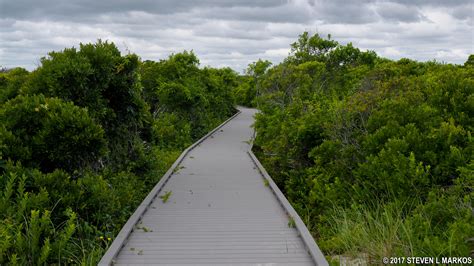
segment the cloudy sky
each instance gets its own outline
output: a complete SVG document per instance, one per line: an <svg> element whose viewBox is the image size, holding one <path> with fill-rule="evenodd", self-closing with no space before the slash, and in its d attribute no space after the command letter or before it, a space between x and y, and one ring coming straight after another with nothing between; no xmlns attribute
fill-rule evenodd
<svg viewBox="0 0 474 266"><path fill-rule="evenodd" d="M394 59L406 57L424 61L433 59L451 63L463 63L474 51L473 0L359 0L170 0L0 0L0 66L8 67L21 66L31 70L38 66L40 58L50 51L75 46L82 42L93 42L99 38L114 41L123 52L130 51L138 54L144 59L157 60L167 57L170 53L193 49L201 60L201 64L219 67L229 66L240 72L247 64L260 58L278 62L288 54L289 46L302 31L317 32L324 35L329 33L340 43L352 42L358 48L374 50L382 56Z"/></svg>

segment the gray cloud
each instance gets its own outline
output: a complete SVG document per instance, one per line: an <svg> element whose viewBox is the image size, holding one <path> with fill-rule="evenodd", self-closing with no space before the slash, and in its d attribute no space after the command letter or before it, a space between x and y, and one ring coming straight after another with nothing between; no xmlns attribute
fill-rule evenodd
<svg viewBox="0 0 474 266"><path fill-rule="evenodd" d="M184 50L194 50L200 58L202 65L229 66L240 72L249 63L259 58L270 60L278 64L288 53L290 45L302 31L318 32L324 35L329 34L342 43L353 42L356 47L374 50L383 56L395 59L406 57L422 60L437 60L462 64L473 51L472 1L466 0L445 1L397 0L364 0L360 1L330 0L174 0L100 0L47 0L0 0L0 65L9 67L22 66L32 70L39 64L39 59L50 51L78 45L82 42L95 42L98 38L114 41L121 50L137 53L144 59L158 60L172 53Z"/></svg>
<svg viewBox="0 0 474 266"><path fill-rule="evenodd" d="M461 5L473 3L472 2L471 0L383 0L381 1L388 2L394 2L399 3L404 5L417 6L428 6L455 7Z"/></svg>
<svg viewBox="0 0 474 266"><path fill-rule="evenodd" d="M312 3L315 19L321 21L325 23L338 23L357 24L361 24L373 22L377 20L377 16L373 9L369 6L374 3L374 1L368 0L356 1L334 0L314 0Z"/></svg>
<svg viewBox="0 0 474 266"><path fill-rule="evenodd" d="M474 14L474 5L472 2L469 4L459 5L454 7L451 11L451 13L455 18L463 20L470 20L472 26L472 22Z"/></svg>
<svg viewBox="0 0 474 266"><path fill-rule="evenodd" d="M173 14L182 12L186 12L195 8L208 8L212 7L229 8L239 7L262 8L277 6L287 2L286 1L276 0L241 0L237 1L221 0L203 0L199 1L195 0L132 0L109 0L107 1L97 0L17 0L13 1L9 0L0 0L0 6L3 8L2 17L9 17L26 19L47 17L53 19L59 19L93 17L99 14L110 13L116 13L132 11L144 11L156 14Z"/></svg>
<svg viewBox="0 0 474 266"><path fill-rule="evenodd" d="M376 5L376 11L384 20L398 22L415 22L420 21L423 17L417 7L412 7L404 5L399 3L389 2L383 2Z"/></svg>
<svg viewBox="0 0 474 266"><path fill-rule="evenodd" d="M192 14L210 19L244 21L282 22L309 23L312 19L312 14L311 10L307 9L308 4L298 5L290 2L283 5L280 5L268 7L252 7L248 6L244 7L243 6L235 7L213 7L207 8L203 7L194 9Z"/></svg>

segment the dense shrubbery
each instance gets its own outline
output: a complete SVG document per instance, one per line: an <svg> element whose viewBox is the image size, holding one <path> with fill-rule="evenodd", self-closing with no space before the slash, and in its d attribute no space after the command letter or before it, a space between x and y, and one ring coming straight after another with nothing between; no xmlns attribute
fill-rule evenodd
<svg viewBox="0 0 474 266"><path fill-rule="evenodd" d="M79 263L95 265L107 246L148 192L164 173L184 148L225 119L234 112L232 92L237 83L237 74L229 69L199 68L199 61L191 51L172 55L166 60L141 62L135 54L122 56L114 44L100 41L95 44L86 44L59 52L53 52L41 60L41 66L31 73L19 68L0 73L0 264L30 265Z"/></svg>
<svg viewBox="0 0 474 266"><path fill-rule="evenodd" d="M18 95L21 90L23 85L27 79L29 75L28 71L22 68L15 68L6 72L0 73L0 103L4 103L9 99L13 98Z"/></svg>
<svg viewBox="0 0 474 266"><path fill-rule="evenodd" d="M236 103L245 106L256 107L255 99L259 94L259 89L258 87L260 79L261 79L271 65L271 62L264 60L259 59L259 60L249 65L245 72L245 75L240 77L240 81L236 87L233 92Z"/></svg>
<svg viewBox="0 0 474 266"><path fill-rule="evenodd" d="M81 44L80 49L70 48L60 52L51 52L48 57L41 60L42 66L33 72L25 90L27 94L42 94L48 97L57 97L65 101L71 101L76 105L87 109L91 117L102 126L107 136L109 148L112 152L103 160L114 161L117 165L129 160L128 155L131 149L130 141L140 137L148 141L150 118L148 107L142 96L142 89L139 79L138 71L140 62L136 55L121 56L119 50L111 43L99 41L95 44Z"/></svg>
<svg viewBox="0 0 474 266"><path fill-rule="evenodd" d="M329 254L369 255L378 260L384 256L468 256L471 249L467 241L474 235L474 223L472 204L474 178L472 133L474 122L474 68L468 63L463 66L431 62L421 63L406 59L392 61L378 57L372 52L363 52L349 44L341 45L331 39L305 33L292 46L292 54L282 63L267 70L257 83L261 96L256 99L261 110L256 121L257 137L254 148L264 164L313 232L324 251Z"/></svg>
<svg viewBox="0 0 474 266"><path fill-rule="evenodd" d="M237 77L237 73L229 69L213 69L209 68L199 69L199 59L191 52L186 52L173 55L167 60L162 60L158 62L145 61L141 69L141 74L145 98L150 104L150 111L155 118L165 113L170 114L167 117L171 119L188 121L190 124L186 125L182 123L178 123L174 130L186 132L189 131L191 137L195 138L206 133L210 124L215 125L224 118L229 116L234 112L231 92L236 83Z"/></svg>
<svg viewBox="0 0 474 266"><path fill-rule="evenodd" d="M71 102L65 102L56 98L46 98L42 95L25 96L21 95L6 103L0 111L0 121L3 126L2 133L2 155L14 161L20 161L24 166L38 168L46 172L61 168L70 172L77 170L98 160L105 152L105 141L103 129L89 117L87 110L76 106Z"/></svg>

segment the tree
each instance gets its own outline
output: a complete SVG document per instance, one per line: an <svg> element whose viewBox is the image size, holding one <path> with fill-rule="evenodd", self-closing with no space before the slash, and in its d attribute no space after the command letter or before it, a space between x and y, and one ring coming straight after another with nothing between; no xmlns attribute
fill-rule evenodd
<svg viewBox="0 0 474 266"><path fill-rule="evenodd" d="M1 136L3 157L10 160L17 161L28 167L37 167L46 172L50 172L57 168L65 169L70 172L88 166L96 161L106 153L106 142L104 136L104 130L89 115L86 109L75 106L70 102L65 102L57 98L47 98L41 95L19 96L7 102L0 111Z"/></svg>
<svg viewBox="0 0 474 266"><path fill-rule="evenodd" d="M141 96L141 87L137 73L139 58L133 54L122 56L115 44L99 40L96 44L81 44L79 51L75 48L67 48L60 52L51 52L48 57L42 58L40 67L33 73L29 89L29 93L41 93L47 96L58 97L66 101L72 101L75 105L87 108L92 116L99 121L110 134L116 132L117 128L123 125L131 127L140 127L146 116L147 108Z"/></svg>
<svg viewBox="0 0 474 266"><path fill-rule="evenodd" d="M466 62L465 61L464 66L469 67L467 66L473 67L474 65L474 54L471 54L468 58Z"/></svg>
<svg viewBox="0 0 474 266"><path fill-rule="evenodd" d="M249 64L245 72L245 76L240 77L240 83L235 89L233 93L236 103L241 105L248 106L255 106L256 102L253 100L258 96L259 92L258 84L260 80L267 72L272 64L270 61L261 59Z"/></svg>
<svg viewBox="0 0 474 266"><path fill-rule="evenodd" d="M291 44L291 54L288 59L296 62L297 63L301 63L309 61L326 61L328 53L338 46L338 42L331 40L331 35L327 35L327 39L322 38L319 34L315 34L310 37L308 32L304 32L303 34L299 35L298 41Z"/></svg>
<svg viewBox="0 0 474 266"><path fill-rule="evenodd" d="M115 44L99 40L96 44L81 44L79 48L67 48L59 52L51 52L48 57L42 58L40 67L32 73L28 83L26 94L42 94L48 97L57 97L65 101L70 101L80 107L87 108L89 115L102 126L107 137L110 153L110 160L127 161L132 149L129 144L131 139L136 139L139 135L146 139L150 139L150 114L147 105L142 96L142 88L138 75L139 57L133 54L122 56Z"/></svg>
<svg viewBox="0 0 474 266"><path fill-rule="evenodd" d="M25 69L21 68L15 68L4 72L0 72L0 103L3 103L10 99L15 97L21 93L23 87L29 76L29 72Z"/></svg>

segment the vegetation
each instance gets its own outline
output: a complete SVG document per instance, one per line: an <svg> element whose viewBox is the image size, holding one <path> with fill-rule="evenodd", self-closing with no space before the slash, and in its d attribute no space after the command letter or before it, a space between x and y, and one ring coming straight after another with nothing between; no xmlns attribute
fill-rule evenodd
<svg viewBox="0 0 474 266"><path fill-rule="evenodd" d="M52 52L41 60L41 65L31 73L21 68L0 71L0 264L25 265L60 264L79 264L96 265L105 250L131 214L184 148L234 113L232 92L238 81L238 75L230 69L199 68L199 59L190 51L171 55L167 60L141 62L138 56L133 54L122 55L113 43L99 41L94 44L81 44L79 48L69 48L59 52ZM169 198L170 192L163 201Z"/></svg>
<svg viewBox="0 0 474 266"><path fill-rule="evenodd" d="M291 47L291 54L281 63L274 66L268 61L259 60L251 64L242 77L230 69L202 68L193 52L184 51L159 61L143 61L135 54L122 55L113 43L99 41L50 53L32 73L20 68L0 69L0 264L22 265L51 264L96 264L130 215L183 149L235 112L234 103L260 108L255 125L257 132L254 151L307 225L325 254L368 258L378 261L383 257L397 256L458 257L470 255L473 250L474 222L472 201L474 193L474 147L472 136L474 121L474 54L462 66L432 62L422 63L407 59L396 61L381 58L371 51L361 51L351 44L343 45L329 38L303 33ZM173 192L169 191L159 196L165 204ZM138 225L136 229L151 232L149 228ZM294 219L289 217L288 227L294 227Z"/></svg>
<svg viewBox="0 0 474 266"><path fill-rule="evenodd" d="M469 241L474 235L473 199L474 171L472 130L474 125L474 70L471 55L465 65L456 65L433 62L422 63L407 59L396 61L380 58L372 51L362 52L351 44L342 45L331 39L305 33L292 46L291 54L280 64L260 72L249 90L252 98L243 92L242 104L260 106L255 125L257 132L254 151L305 222L325 254L361 257L367 256L380 262L382 257L399 256L469 256L474 248ZM249 66L249 72L260 62Z"/></svg>
<svg viewBox="0 0 474 266"><path fill-rule="evenodd" d="M271 65L272 63L266 60L259 60L249 65L245 72L245 75L241 76L238 85L233 92L234 98L237 104L252 107L256 107L255 99L259 94L259 87L258 89L260 79L261 79Z"/></svg>
<svg viewBox="0 0 474 266"><path fill-rule="evenodd" d="M158 197L163 200L161 201L164 203L166 203L168 201L172 193L172 191L167 191L162 195Z"/></svg>

